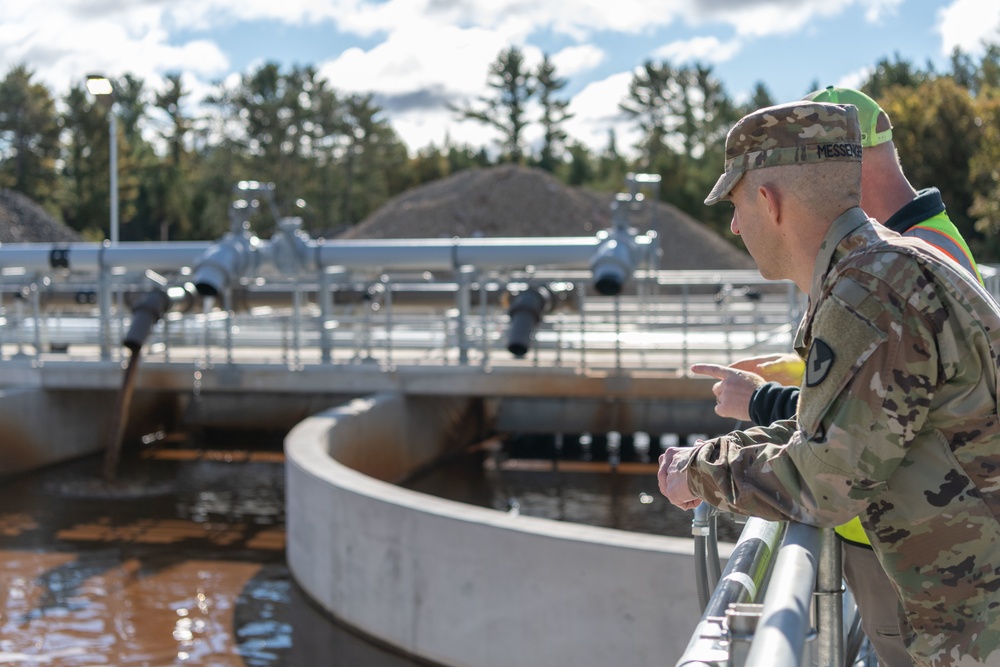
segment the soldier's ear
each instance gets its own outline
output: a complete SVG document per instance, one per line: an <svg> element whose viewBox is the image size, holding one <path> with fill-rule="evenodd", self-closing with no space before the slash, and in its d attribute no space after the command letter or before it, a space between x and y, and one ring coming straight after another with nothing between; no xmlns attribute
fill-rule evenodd
<svg viewBox="0 0 1000 667"><path fill-rule="evenodd" d="M782 224L782 210L785 202L781 192L771 184L760 184L758 191L758 195L763 198L768 215L775 224Z"/></svg>

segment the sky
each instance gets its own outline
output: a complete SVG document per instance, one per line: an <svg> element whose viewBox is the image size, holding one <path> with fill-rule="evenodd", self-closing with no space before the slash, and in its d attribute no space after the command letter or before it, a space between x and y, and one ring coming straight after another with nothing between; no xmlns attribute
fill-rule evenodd
<svg viewBox="0 0 1000 667"><path fill-rule="evenodd" d="M897 57L945 71L955 46L977 57L986 43L1000 43L1000 0L581 0L39 0L0 0L0 66L4 72L22 62L58 97L93 73L116 77L128 72L143 78L150 89L159 89L166 74L181 73L192 109L221 82L229 82L269 61L287 70L296 65L313 65L341 93L370 93L411 152L430 144L495 145L498 135L478 122L458 120L448 105L464 106L492 93L487 84L488 70L501 50L517 44L532 67L547 53L567 83L561 94L573 116L564 126L571 138L599 151L607 145L610 130L615 130L619 147L627 146L632 130L618 108L634 72L646 61L708 64L734 100L746 99L757 82L762 82L777 102L796 100L815 85L858 85L880 59ZM538 129L533 127L526 138L536 141Z"/></svg>

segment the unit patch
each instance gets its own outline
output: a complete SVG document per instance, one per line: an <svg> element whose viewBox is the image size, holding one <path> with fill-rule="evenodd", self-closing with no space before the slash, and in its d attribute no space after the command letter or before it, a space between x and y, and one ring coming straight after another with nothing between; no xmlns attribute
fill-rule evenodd
<svg viewBox="0 0 1000 667"><path fill-rule="evenodd" d="M808 353L806 362L805 383L807 387L814 387L821 383L827 376L833 364L835 358L835 354L828 344L821 339L817 338L813 340Z"/></svg>

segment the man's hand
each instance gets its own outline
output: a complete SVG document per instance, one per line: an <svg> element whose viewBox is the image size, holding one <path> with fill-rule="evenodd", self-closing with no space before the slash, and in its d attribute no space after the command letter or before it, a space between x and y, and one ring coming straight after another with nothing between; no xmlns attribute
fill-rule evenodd
<svg viewBox="0 0 1000 667"><path fill-rule="evenodd" d="M759 375L769 382L773 381L784 386L797 386L801 384L805 368L803 359L794 354L773 354L741 359L732 363L730 367Z"/></svg>
<svg viewBox="0 0 1000 667"><path fill-rule="evenodd" d="M766 382L764 378L754 373L730 367L712 364L694 364L690 369L692 373L711 376L719 380L713 387L713 393L716 398L715 412L720 416L745 421L750 420L749 411L750 399L755 389Z"/></svg>
<svg viewBox="0 0 1000 667"><path fill-rule="evenodd" d="M692 509L699 505L702 501L692 494L688 486L686 471L679 471L675 455L682 448L668 447L659 458L658 483L661 493L674 505L684 510Z"/></svg>

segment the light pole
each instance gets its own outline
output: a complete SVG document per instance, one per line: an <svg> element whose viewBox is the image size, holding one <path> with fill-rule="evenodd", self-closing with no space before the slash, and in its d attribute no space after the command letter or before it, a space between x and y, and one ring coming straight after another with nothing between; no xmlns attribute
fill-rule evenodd
<svg viewBox="0 0 1000 667"><path fill-rule="evenodd" d="M107 107L110 140L110 244L114 246L118 245L119 232L118 168L117 119L114 110L114 89L111 81L103 75L92 74L87 76L86 84L88 91Z"/></svg>

